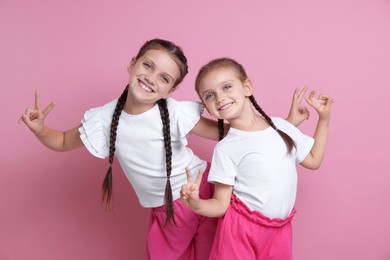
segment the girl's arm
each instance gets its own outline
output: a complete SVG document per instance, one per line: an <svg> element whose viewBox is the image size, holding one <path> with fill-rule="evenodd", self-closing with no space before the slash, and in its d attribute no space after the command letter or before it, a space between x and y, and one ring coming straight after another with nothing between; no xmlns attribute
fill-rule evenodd
<svg viewBox="0 0 390 260"><path fill-rule="evenodd" d="M328 137L328 133L330 117L331 105L333 102L332 98L325 94L320 94L317 100L315 97L314 99L315 91L312 91L307 99L305 96L306 101L317 111L319 117L317 125L314 136L315 141L313 146L310 152L303 162L301 162L301 165L309 169L318 169L322 162L325 154L327 143Z"/></svg>
<svg viewBox="0 0 390 260"><path fill-rule="evenodd" d="M183 204L195 212L201 215L208 217L220 217L224 215L230 203L231 196L233 188L232 186L219 183L215 183L215 188L213 198L205 200L199 198L199 189L202 178L203 172L199 169L199 173L195 182L193 182L192 177L190 170L186 167L187 180L187 184L182 186L180 194Z"/></svg>
<svg viewBox="0 0 390 260"><path fill-rule="evenodd" d="M191 133L204 138L217 141L219 140L219 135L218 122L215 120L209 119L202 116L201 116L199 121L198 122L191 131ZM226 123L224 125L224 130L225 136L230 126L230 125Z"/></svg>
<svg viewBox="0 0 390 260"><path fill-rule="evenodd" d="M81 125L75 127L65 132L53 129L48 127L44 125L44 121L46 117L55 106L55 102L50 103L43 111L41 108L41 98L37 90L35 93L35 109L30 108L26 109L25 113L20 117L19 123L24 122L39 140L41 143L50 149L57 151L66 151L74 149L83 146L78 129Z"/></svg>

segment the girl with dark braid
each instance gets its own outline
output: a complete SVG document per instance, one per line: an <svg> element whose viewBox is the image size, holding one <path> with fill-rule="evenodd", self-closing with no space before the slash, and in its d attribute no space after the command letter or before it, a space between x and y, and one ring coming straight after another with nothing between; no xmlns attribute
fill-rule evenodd
<svg viewBox="0 0 390 260"><path fill-rule="evenodd" d="M91 109L85 113L82 124L64 132L52 129L44 125L44 119L54 107L54 102L42 110L39 92L35 97L35 108L27 109L21 119L44 145L56 151L65 151L84 146L95 156L101 158L109 157L109 168L103 183L103 201L109 203L112 196L112 168L115 154L124 172L131 183L142 206L151 209L151 217L147 245L147 259L208 259L216 227L217 219L200 216L184 206L179 198L181 185L186 183L185 167L195 172L202 171L206 176L210 165L198 157L187 146L187 135L191 133L206 138L216 140L224 134L218 131L217 122L201 116L202 106L199 102L185 101L177 101L170 97L172 93L188 72L187 61L180 47L169 41L154 38L144 44L128 66L129 80L128 84L119 98L103 106ZM294 98L288 119L298 124L308 117L307 110L299 108L300 98ZM213 187L204 176L200 189L200 196L206 199L212 197Z"/></svg>
<svg viewBox="0 0 390 260"><path fill-rule="evenodd" d="M316 130L313 138L303 134L295 127L284 119L268 116L258 104L252 94L253 88L242 65L229 58L222 58L211 61L200 69L196 79L196 91L210 114L229 123L230 128L225 138L216 145L207 181L216 184L213 198L209 199L199 198L199 192L202 176L201 171L193 181L190 168L187 168L187 184L182 186L181 197L184 204L198 214L210 217L220 217L210 259L292 259L292 237L291 220L296 212L294 208L297 186L296 162L309 169L318 169L323 159L326 148L332 98L325 94L321 94L316 99L314 90L305 98L308 104L316 110L319 116Z"/></svg>

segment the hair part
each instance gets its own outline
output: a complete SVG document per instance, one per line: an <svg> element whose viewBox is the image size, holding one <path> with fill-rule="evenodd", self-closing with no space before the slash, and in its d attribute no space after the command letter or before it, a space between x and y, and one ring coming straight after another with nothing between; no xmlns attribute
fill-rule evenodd
<svg viewBox="0 0 390 260"><path fill-rule="evenodd" d="M237 75L238 79L243 83L248 79L247 73L242 65L236 61L230 58L223 57L223 58L214 59L202 67L198 73L195 82L195 88L197 93L201 100L203 99L200 95L199 88L201 81L206 75L213 71L220 69L224 69L229 68L234 70ZM287 147L288 153L291 153L295 145L293 139L287 134L277 128L270 117L268 116L258 104L253 95L250 95L249 99L255 108L267 122L281 137L285 143ZM218 119L218 123L220 140L223 138L224 126L222 119ZM222 132L222 138L220 137Z"/></svg>

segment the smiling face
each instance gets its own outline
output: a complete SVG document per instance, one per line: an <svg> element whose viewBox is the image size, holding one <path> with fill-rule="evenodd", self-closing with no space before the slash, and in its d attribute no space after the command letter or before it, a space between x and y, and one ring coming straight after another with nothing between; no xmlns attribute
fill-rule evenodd
<svg viewBox="0 0 390 260"><path fill-rule="evenodd" d="M179 66L170 54L166 50L152 49L146 51L144 55L137 59L133 58L128 68L129 76L129 86L128 101L125 108L126 111L132 113L141 113L148 110L155 105L157 101L163 98L164 99L170 96L176 85L176 83L180 76Z"/></svg>
<svg viewBox="0 0 390 260"><path fill-rule="evenodd" d="M211 70L204 74L198 84L198 93L210 114L217 118L228 120L230 122L240 118L244 113L246 109L250 108L250 102L247 97L249 97L252 93L252 89L250 81L247 78L243 83L233 68L229 67L222 67Z"/></svg>

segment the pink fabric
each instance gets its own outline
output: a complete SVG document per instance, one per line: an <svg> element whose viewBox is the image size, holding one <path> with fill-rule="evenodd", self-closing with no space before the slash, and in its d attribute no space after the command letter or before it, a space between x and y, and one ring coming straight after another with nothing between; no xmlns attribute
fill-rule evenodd
<svg viewBox="0 0 390 260"><path fill-rule="evenodd" d="M174 203L174 209L175 219L177 226L170 224L163 228L166 219L165 206L158 207L151 210L151 215L148 235L146 259L159 260L164 259L180 260L178 259L189 260L196 259L201 260L208 259L212 246L218 220L217 218L207 218L193 212L182 204L181 199L177 199ZM202 178L202 182L200 188L200 196L205 199L213 197L213 185L207 182L207 178L209 169L209 164Z"/></svg>
<svg viewBox="0 0 390 260"><path fill-rule="evenodd" d="M232 195L231 203L224 217L219 220L218 226L211 254L209 258L213 260L220 259L247 259L270 260L292 260L292 233L291 220L296 212L295 208L291 213L287 219L270 219L259 212L250 210L247 206L234 195Z"/></svg>

